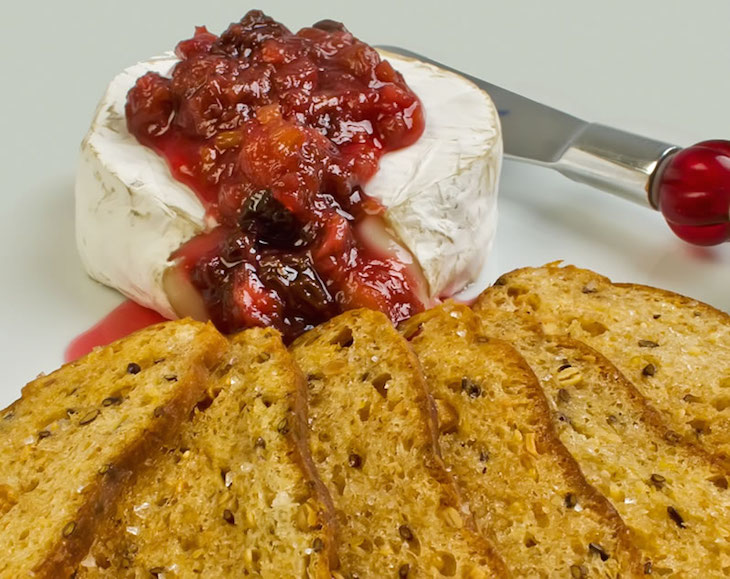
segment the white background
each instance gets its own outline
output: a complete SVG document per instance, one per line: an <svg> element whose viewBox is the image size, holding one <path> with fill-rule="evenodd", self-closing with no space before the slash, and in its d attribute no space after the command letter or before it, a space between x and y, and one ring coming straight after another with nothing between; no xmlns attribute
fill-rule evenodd
<svg viewBox="0 0 730 579"><path fill-rule="evenodd" d="M62 2L15 2L4 7L0 23L0 128L3 140L0 157L0 292L0 368L0 407L17 396L23 383L58 366L67 343L120 302L118 295L86 279L75 252L73 233L73 181L78 148L105 84L126 65L172 48L177 40L191 36L195 24L205 24L216 33L254 6L241 2L130 0L123 2L66 0ZM370 43L399 44L576 115L681 144L709 138L730 138L730 2L719 0L516 1L389 1L329 2L312 0L295 2L269 1L258 6L294 30L323 18L342 19L355 34ZM521 266L561 259L592 268L617 280L649 283L680 291L727 310L730 306L730 249L695 251L672 238L659 215L539 169L507 164L503 173L497 243L489 265L489 276Z"/></svg>

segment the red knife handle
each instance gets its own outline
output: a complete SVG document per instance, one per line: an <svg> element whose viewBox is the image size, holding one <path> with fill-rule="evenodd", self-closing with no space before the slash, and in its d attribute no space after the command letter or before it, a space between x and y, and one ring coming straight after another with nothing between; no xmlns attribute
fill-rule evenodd
<svg viewBox="0 0 730 579"><path fill-rule="evenodd" d="M730 141L712 140L702 142L669 155L658 167L650 183L649 195L652 205L660 210L673 232L683 240L696 245L714 245L730 240Z"/></svg>

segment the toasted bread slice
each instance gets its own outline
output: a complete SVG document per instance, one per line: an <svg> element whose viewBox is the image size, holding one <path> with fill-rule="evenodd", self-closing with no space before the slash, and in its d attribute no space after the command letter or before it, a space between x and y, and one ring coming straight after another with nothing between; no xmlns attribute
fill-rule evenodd
<svg viewBox="0 0 730 579"><path fill-rule="evenodd" d="M334 554L334 514L325 488L316 477L307 446L304 381L276 331L269 329L250 329L233 337L230 355L211 383L209 403L200 406L171 446L158 449L150 467L143 471L134 485L124 491L116 509L80 567L78 576L145 577L157 575L219 577L330 577L329 561Z"/></svg>
<svg viewBox="0 0 730 579"><path fill-rule="evenodd" d="M687 440L701 444L710 452L718 454L730 467L730 316L707 305L670 292L640 285L614 284L604 277L590 271L570 266L562 267L553 264L542 267L520 269L503 276L480 297L475 309L492 306L530 315L540 322L547 334L568 334L595 349L608 358L665 417L671 428Z"/></svg>
<svg viewBox="0 0 730 579"><path fill-rule="evenodd" d="M404 323L401 329L419 358L438 410L440 433L439 441L444 460L450 467L480 527L493 530L499 550L513 574L520 577L623 577L641 574L640 555L633 545L630 532L609 502L586 482L576 462L563 445L554 429L549 405L534 375L522 357L506 342L485 337L475 314L466 306L448 303L418 315Z"/></svg>
<svg viewBox="0 0 730 579"><path fill-rule="evenodd" d="M160 442L172 436L204 394L210 369L227 350L227 342L212 326L188 320L181 320L152 326L84 357L28 384L19 400L0 413L0 535L3 553L0 563L0 576L68 577L87 551L103 515L113 506L121 488Z"/></svg>
<svg viewBox="0 0 730 579"><path fill-rule="evenodd" d="M730 495L727 472L721 463L699 447L680 440L664 421L662 417L607 359L586 345L568 337L544 337L532 318L506 310L494 310L481 307L480 314L486 332L511 341L525 357L540 379L543 388L552 404L555 423L563 442L579 463L588 481L608 497L634 534L636 546L642 551L644 572L653 576L709 577L725 576L730 568Z"/></svg>
<svg viewBox="0 0 730 579"><path fill-rule="evenodd" d="M504 577L509 574L490 542L475 534L472 517L460 500L456 487L439 454L434 407L415 355L383 314L365 310L353 310L345 313L302 336L292 346L292 353L307 377L312 455L322 477L331 492L338 517L340 537L338 554L341 567L334 577Z"/></svg>

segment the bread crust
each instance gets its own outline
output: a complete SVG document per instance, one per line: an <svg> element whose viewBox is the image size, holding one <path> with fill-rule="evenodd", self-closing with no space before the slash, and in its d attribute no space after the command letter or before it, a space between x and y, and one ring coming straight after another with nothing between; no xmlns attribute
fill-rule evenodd
<svg viewBox="0 0 730 579"><path fill-rule="evenodd" d="M427 443L425 447L424 465L431 477L437 481L443 493L440 501L442 505L452 507L463 513L463 501L453 478L447 469L442 457L438 442L438 430L436 406L423 375L419 360L408 344L397 332L388 319L382 313L364 309L348 311L303 335L293 342L290 348L300 366L306 368L304 361L308 349L314 347L318 341L323 340L343 327L353 327L361 323L367 326L375 327L387 337L387 342L391 347L393 339L399 345L402 356L400 360L408 371L410 384L416 388L417 394L413 400L419 409L422 420L420 421ZM510 577L508 569L493 544L487 539L476 532L476 525L472 515L464 519L464 529L461 534L474 550L488 559L490 568L500 577Z"/></svg>
<svg viewBox="0 0 730 579"><path fill-rule="evenodd" d="M429 342L441 339L445 336L454 352L470 350L479 351L482 358L509 369L510 378L531 393L527 397L530 401L531 412L538 422L531 421L531 427L536 434L536 446L547 451L554 457L562 476L578 494L584 507L591 509L599 515L616 540L617 552L625 571L638 575L642 574L640 554L634 545L631 532L613 506L600 492L587 482L577 462L561 441L554 426L548 401L531 367L515 348L505 341L490 337L481 326L479 318L467 307L450 300L441 306L418 315L403 323L399 329L406 336L411 335L410 343L417 353L426 355ZM431 379L426 372L427 381L434 380L431 391L438 391L436 374ZM494 540L491 530L482 526L482 531ZM468 502L477 497L463 495ZM470 368L464 368L464 374L468 375Z"/></svg>
<svg viewBox="0 0 730 579"><path fill-rule="evenodd" d="M255 571L258 549L266 549L265 563L259 570L264 577L277 576L275 559L286 557L279 565L288 572L303 565L306 576L328 579L336 555L333 502L317 474L308 451L303 377L283 344L279 332L270 328L252 328L231 336L229 350L208 381L205 402L193 411L172 440L159 442L147 463L129 483L115 510L108 515L89 552L90 565L77 568L79 577L147 576L153 568L176 568L180 576L203 571L204 575L236 576ZM267 492L281 501L278 505L257 503ZM181 531L165 537L167 521L176 521ZM188 541L195 536L202 537L197 555ZM220 544L210 543L219 531L229 529L233 533L220 535ZM135 507L146 504L145 515L140 518ZM277 529L276 539L266 534L266 528ZM234 531L239 525L249 525L248 530ZM135 536L130 537L128 529L136 526ZM242 468L257 465L254 473ZM270 538L275 550L267 550ZM306 512L306 522L298 519ZM276 479L268 476L277 471Z"/></svg>
<svg viewBox="0 0 730 579"><path fill-rule="evenodd" d="M730 364L723 364L724 353L730 346L730 315L710 305L677 293L647 285L628 283L614 283L607 277L589 270L554 262L538 268L527 267L516 269L502 276L478 298L474 306L475 312L493 307L527 315L551 334L570 334L606 357L621 371L637 393L648 399L673 432L670 436L681 436L687 443L702 447L730 471L730 418L721 411L729 400L714 383L722 372L730 379ZM632 300L631 312L626 314L627 321L637 316L635 340L630 341L623 334L632 329L632 322L621 320L614 334L609 330L615 321L605 303L617 308L625 300ZM633 366L634 361L645 357L650 354L666 366L666 372L653 372L648 378ZM595 335L581 327L583 314L605 324ZM687 341L696 341L695 349L713 348L709 360L707 352L685 352ZM719 333L718 341L705 340L701 332L714 327ZM558 312L563 296L555 292L574 292L573 300ZM695 387L703 394L690 405L684 396L697 394ZM664 333L671 334L661 345L652 341ZM679 324L703 324L693 332ZM664 348L676 348L675 357L663 353ZM675 327L665 318L675 316ZM684 359L686 366L680 365L676 358ZM603 339L611 333L614 342ZM647 336L653 340L638 340ZM661 310L664 315L653 315Z"/></svg>
<svg viewBox="0 0 730 579"><path fill-rule="evenodd" d="M334 504L328 489L320 477L311 455L309 447L308 408L306 394L306 382L298 366L295 366L297 384L293 407L294 426L287 436L291 442L294 452L294 460L300 466L315 497L320 507L317 513L322 525L322 529L325 536L325 547L321 552L318 558L324 563L317 566L317 579L329 579L331 575L331 569L336 569L338 565L337 553L338 545L337 523Z"/></svg>
<svg viewBox="0 0 730 579"><path fill-rule="evenodd" d="M642 552L644 573L696 576L700 572L714 576L728 569L730 553L723 538L728 524L727 509L728 468L723 458L695 441L681 437L666 417L606 355L575 337L547 334L541 323L541 311L528 305L521 307L520 300L530 304L530 290L523 277L513 281L508 275L502 280L508 288L516 288L509 297L501 286L488 289L476 305L478 312L489 331L512 342L535 367L551 397L555 423L561 425L560 435L575 455L589 480L608 496L634 532L636 543ZM576 272L581 275L578 290L587 293L602 292L609 281L600 275L568 267L569 276ZM660 299L672 298L675 306L697 309L700 303L676 294L630 284L621 284L630 291L650 291ZM575 380L562 383L560 373L563 368L568 368ZM550 321L553 312L548 298L541 305ZM575 314L592 319L590 310L586 306ZM653 379L655 369L653 365L645 379ZM649 307L648 313L667 312ZM580 284L593 282L582 291ZM598 300L598 307L609 308Z"/></svg>
<svg viewBox="0 0 730 579"><path fill-rule="evenodd" d="M97 477L84 490L85 499L74 519L75 527L67 537L61 537L54 546L32 570L35 576L43 578L71 576L78 565L88 551L100 523L114 506L120 492L133 479L136 472L158 445L173 436L179 424L185 420L205 390L210 372L215 364L220 360L227 349L227 342L210 323L199 331L197 353L190 357L187 374L178 376L176 395L156 411L156 418L144 434L122 451L104 474ZM83 367L87 360L87 356L65 366L47 377L31 382L23 388L21 398L6 409L3 414L17 409L24 399L31 397L37 389L46 387L55 381L57 374L68 366ZM196 323L185 319L181 324ZM137 333L150 331L146 329Z"/></svg>
<svg viewBox="0 0 730 579"><path fill-rule="evenodd" d="M657 437L675 446L684 448L687 453L710 465L719 473L730 473L726 462L716 455L709 452L702 446L686 440L677 440L675 431L671 429L664 419L661 413L655 409L647 398L640 393L632 382L626 378L616 366L603 354L586 344L569 336L562 335L560 336L544 336L545 340L552 341L559 347L576 350L595 357L597 366L601 367L604 373L611 376L621 387L625 392L626 398L640 415L642 422L655 432Z"/></svg>
<svg viewBox="0 0 730 579"><path fill-rule="evenodd" d="M88 551L96 533L99 523L107 514L115 503L121 490L130 484L139 468L154 451L170 439L179 424L185 421L207 386L209 371L203 368L193 367L190 375L179 381L187 384L181 396L164 406L164 411L140 439L125 451L103 476L99 477L95 488L90 489L88 499L79 512L76 521L76 529L71 537L59 540L54 550L34 571L40 577L49 577L70 576Z"/></svg>

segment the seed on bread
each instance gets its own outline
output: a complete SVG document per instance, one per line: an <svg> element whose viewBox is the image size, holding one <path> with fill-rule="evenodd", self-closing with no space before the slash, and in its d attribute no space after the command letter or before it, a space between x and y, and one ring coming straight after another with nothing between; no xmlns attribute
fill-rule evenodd
<svg viewBox="0 0 730 579"><path fill-rule="evenodd" d="M286 435L289 431L289 422L287 418L283 418L277 425L277 431L279 434Z"/></svg>
<svg viewBox="0 0 730 579"><path fill-rule="evenodd" d="M601 546L595 543L589 543L588 547L591 552L599 556L602 561L607 561L610 556Z"/></svg>
<svg viewBox="0 0 730 579"><path fill-rule="evenodd" d="M398 527L398 532L401 538L406 541L413 541L414 537L412 530L407 525L403 524Z"/></svg>
<svg viewBox="0 0 730 579"><path fill-rule="evenodd" d="M102 407L107 407L121 404L123 399L119 396L110 396L105 398L102 402Z"/></svg>
<svg viewBox="0 0 730 579"><path fill-rule="evenodd" d="M669 516L676 525L680 528L685 528L686 526L683 518L676 509L672 506L667 506L667 512Z"/></svg>
<svg viewBox="0 0 730 579"><path fill-rule="evenodd" d="M77 524L75 521L73 521L68 523L63 527L62 534L64 538L66 538L70 537L74 532L76 530Z"/></svg>
<svg viewBox="0 0 730 579"><path fill-rule="evenodd" d="M79 421L79 425L83 426L91 423L98 417L100 413L100 409L94 409L89 411L81 417Z"/></svg>
<svg viewBox="0 0 730 579"><path fill-rule="evenodd" d="M665 481L666 483L666 478L662 475L655 473L653 473L650 478L650 481L652 485L658 489L659 489L663 488Z"/></svg>
<svg viewBox="0 0 730 579"><path fill-rule="evenodd" d="M478 398L482 393L482 389L477 383L470 379L464 376L461 381L461 389L466 393L468 397L473 398Z"/></svg>

